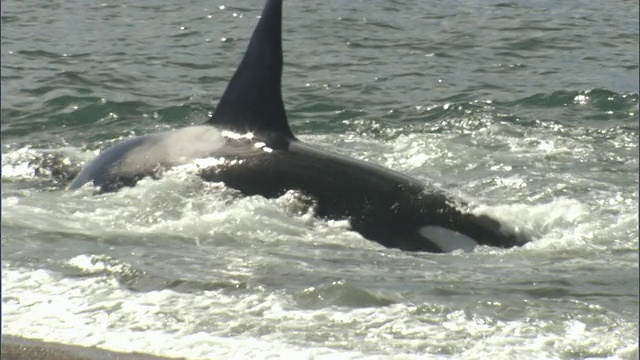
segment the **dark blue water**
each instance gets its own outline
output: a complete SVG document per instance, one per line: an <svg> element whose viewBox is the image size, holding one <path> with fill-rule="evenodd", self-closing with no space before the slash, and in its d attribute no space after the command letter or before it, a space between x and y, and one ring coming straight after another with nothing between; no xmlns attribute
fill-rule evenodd
<svg viewBox="0 0 640 360"><path fill-rule="evenodd" d="M531 234L536 240L522 248L507 250L480 247L473 252L436 255L386 249L349 230L348 223L319 220L293 193L274 200L240 196L223 185L203 183L188 166L114 194L96 196L88 188L72 194L62 191L82 164L115 142L131 136L202 123L219 98L243 54L263 2L246 0L223 4L197 0L189 3L147 2L91 3L72 1L61 4L2 1L1 55L2 205L2 299L3 333L47 340L194 359L290 357L301 358L429 358L494 359L638 358L638 195L639 27L638 2L510 1L285 1L283 32L285 62L283 92L292 130L305 142L402 171L472 202L476 212L491 214Z"/></svg>

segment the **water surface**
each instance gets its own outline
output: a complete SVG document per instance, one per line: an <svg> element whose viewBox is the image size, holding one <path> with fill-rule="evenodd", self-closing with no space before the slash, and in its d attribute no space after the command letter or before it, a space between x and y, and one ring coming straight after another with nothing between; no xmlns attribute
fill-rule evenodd
<svg viewBox="0 0 640 360"><path fill-rule="evenodd" d="M536 239L522 248L507 250L481 247L470 253L428 254L386 249L349 230L347 222L322 220L293 192L275 200L242 196L221 184L205 183L187 166L117 193L98 196L89 187L72 194L62 191L78 168L101 150L126 137L202 123L216 103L245 49L263 2L257 1L169 3L165 1L102 3L72 2L42 4L29 1L2 1L1 97L2 103L2 333L67 343L193 359L290 357L301 358L366 358L529 359L638 358L638 30L638 2L512 1L285 1L283 29L285 56L283 92L293 131L305 142L402 171L472 202L479 213L488 213L529 233Z"/></svg>

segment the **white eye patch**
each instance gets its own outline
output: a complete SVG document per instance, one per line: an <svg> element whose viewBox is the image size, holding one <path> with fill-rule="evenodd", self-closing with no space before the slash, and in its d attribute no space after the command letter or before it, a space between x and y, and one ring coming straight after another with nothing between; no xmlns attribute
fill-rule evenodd
<svg viewBox="0 0 640 360"><path fill-rule="evenodd" d="M432 242L444 252L451 252L455 250L461 249L466 252L472 251L477 246L477 242L471 238L458 232L437 226L424 226L419 229L418 232L421 236Z"/></svg>

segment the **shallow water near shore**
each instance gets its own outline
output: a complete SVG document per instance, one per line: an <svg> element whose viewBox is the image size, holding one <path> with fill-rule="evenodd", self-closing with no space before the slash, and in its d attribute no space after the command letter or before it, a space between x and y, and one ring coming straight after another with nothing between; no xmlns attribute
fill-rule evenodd
<svg viewBox="0 0 640 360"><path fill-rule="evenodd" d="M293 191L277 199L243 196L221 184L203 182L190 166L175 168L158 180L144 179L137 187L98 196L88 186L74 193L62 191L79 168L102 149L130 136L200 124L217 101L243 54L263 3L245 0L222 4L199 0L188 4L158 1L141 6L138 2L39 4L30 1L2 3L2 333L64 343L193 359L293 357L323 359L487 359L638 358L638 86L638 2L601 3L536 1L524 3L502 1L437 3L418 1L285 1L283 27L284 57L283 93L292 129L303 141L331 151L382 164L437 186L472 203L478 213L488 213L530 234L535 240L519 249L479 248L470 253L428 254L387 249L349 230L348 222L320 220Z"/></svg>

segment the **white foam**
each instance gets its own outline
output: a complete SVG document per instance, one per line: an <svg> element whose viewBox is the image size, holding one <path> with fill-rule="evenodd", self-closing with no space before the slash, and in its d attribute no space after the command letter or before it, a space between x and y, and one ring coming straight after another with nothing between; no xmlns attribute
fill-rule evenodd
<svg viewBox="0 0 640 360"><path fill-rule="evenodd" d="M13 335L85 346L94 346L124 352L143 352L156 355L194 359L231 358L363 359L383 359L385 356L370 356L358 350L335 349L330 346L295 344L295 331L315 315L344 317L346 322L352 321L361 311L333 315L324 311L291 311L284 309L282 296L258 294L237 298L212 290L195 295L178 293L168 290L132 294L122 288L112 279L106 281L91 277L83 279L65 279L52 272L43 270L25 272L21 269L9 269L5 267L2 272L3 282L3 333ZM294 336L288 339L281 337L277 334L258 336L250 329L264 326L264 320L280 323L289 329ZM90 259L79 258L71 262L83 263ZM371 316L375 309L365 309L364 313ZM206 309L207 317L196 311ZM236 319L229 318L229 311L235 314ZM235 336L229 336L229 332L240 332ZM260 317L251 316L260 312Z"/></svg>
<svg viewBox="0 0 640 360"><path fill-rule="evenodd" d="M362 359L415 359L432 358L467 359L471 358L522 359L554 358L571 347L588 354L616 354L612 358L630 359L637 356L637 346L633 342L636 322L613 317L619 325L610 329L610 317L616 315L602 311L593 313L588 321L550 315L541 317L540 312L552 303L546 302L474 303L470 309L426 303L418 305L400 303L382 307L367 307L357 308L334 306L311 309L297 307L289 295L280 291L227 292L223 291L204 291L196 293L182 293L166 290L134 293L120 286L115 279L108 277L65 278L54 272L11 267L5 263L2 270L3 333L120 351L132 351L193 359L231 358ZM92 265L94 258L78 257L69 262L98 271L103 264ZM506 316L507 309L521 306L522 315ZM572 312L591 307L589 303L574 303ZM443 347L454 354L444 355L440 353Z"/></svg>

